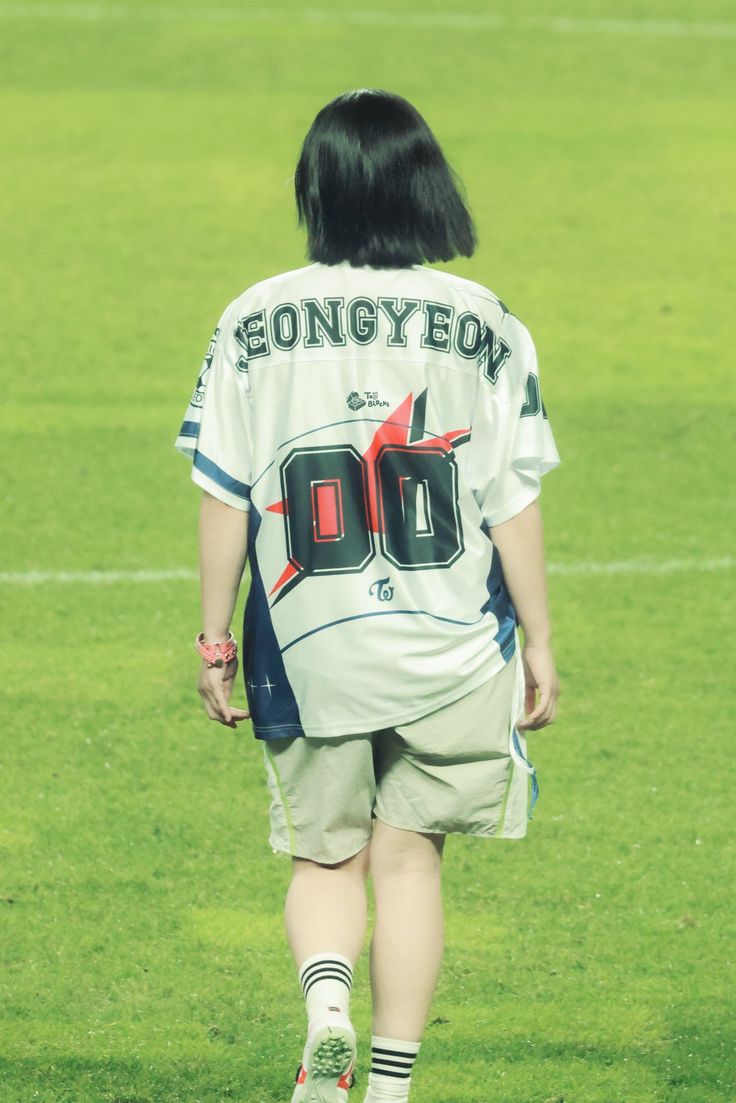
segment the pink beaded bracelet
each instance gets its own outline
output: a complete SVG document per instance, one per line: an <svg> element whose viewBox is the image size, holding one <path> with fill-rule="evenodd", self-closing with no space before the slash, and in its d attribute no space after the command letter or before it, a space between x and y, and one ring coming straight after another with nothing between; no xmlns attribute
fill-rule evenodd
<svg viewBox="0 0 736 1103"><path fill-rule="evenodd" d="M221 643L208 644L204 642L204 632L202 631L195 637L195 647L199 654L206 660L208 667L221 667L237 655L237 641L230 630L227 640Z"/></svg>

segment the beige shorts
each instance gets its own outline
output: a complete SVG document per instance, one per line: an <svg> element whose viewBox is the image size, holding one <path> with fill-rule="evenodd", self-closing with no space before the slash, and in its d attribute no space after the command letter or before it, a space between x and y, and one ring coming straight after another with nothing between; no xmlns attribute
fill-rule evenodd
<svg viewBox="0 0 736 1103"><path fill-rule="evenodd" d="M360 851L371 839L373 816L394 827L421 832L464 834L503 838L524 838L529 816L529 783L532 778L533 805L537 790L535 770L526 757L526 740L513 726L524 709L524 676L518 647L508 664L487 682L453 702L410 723L373 732L328 739L301 736L264 741L264 757L271 799L269 843L275 851L334 865Z"/></svg>

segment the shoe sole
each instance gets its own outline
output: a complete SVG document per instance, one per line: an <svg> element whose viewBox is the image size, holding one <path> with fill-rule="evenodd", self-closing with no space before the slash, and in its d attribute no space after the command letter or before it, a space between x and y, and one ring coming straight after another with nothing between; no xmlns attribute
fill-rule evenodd
<svg viewBox="0 0 736 1103"><path fill-rule="evenodd" d="M355 1058L356 1048L354 1035L341 1027L325 1026L317 1034L312 1045L310 1066L303 1088L304 1092L303 1103L338 1103L337 1080L349 1070Z"/></svg>
<svg viewBox="0 0 736 1103"><path fill-rule="evenodd" d="M315 1043L312 1052L312 1068L315 1074L324 1078L339 1078L348 1070L355 1052L355 1047L347 1032L338 1028L325 1027L324 1032L324 1037Z"/></svg>

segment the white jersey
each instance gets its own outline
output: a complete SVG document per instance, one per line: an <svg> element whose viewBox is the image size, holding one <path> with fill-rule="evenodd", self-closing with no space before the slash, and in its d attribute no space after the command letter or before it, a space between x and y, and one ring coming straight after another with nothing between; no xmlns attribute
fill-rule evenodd
<svg viewBox="0 0 736 1103"><path fill-rule="evenodd" d="M225 308L213 335L174 447L192 459L191 479L218 499L249 513L248 550L251 578L241 639L247 699L257 738L296 736L332 737L372 731L417 719L483 684L509 661L518 645L515 615L488 529L518 514L540 494L540 477L560 462L541 396L535 347L526 326L490 291L477 283L426 266L388 270L316 263L270 278L247 289Z"/></svg>

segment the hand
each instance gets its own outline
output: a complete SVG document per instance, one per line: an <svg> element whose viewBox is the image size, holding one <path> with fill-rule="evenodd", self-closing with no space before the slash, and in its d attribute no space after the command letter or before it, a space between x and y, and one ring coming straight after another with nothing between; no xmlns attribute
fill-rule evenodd
<svg viewBox="0 0 736 1103"><path fill-rule="evenodd" d="M204 708L210 718L232 728L236 727L238 721L250 718L250 712L229 706L229 701L238 667L238 660L237 655L221 667L208 667L204 658L201 664L198 679L197 689L204 702Z"/></svg>
<svg viewBox="0 0 736 1103"><path fill-rule="evenodd" d="M525 717L517 721L516 726L519 731L528 730L537 730L554 722L556 714L556 706L560 688L551 649L548 645L540 646L525 644L522 653L525 681ZM535 698L538 690L539 698L535 708Z"/></svg>

